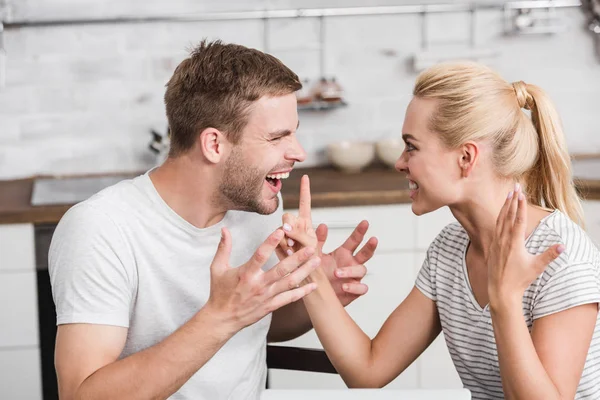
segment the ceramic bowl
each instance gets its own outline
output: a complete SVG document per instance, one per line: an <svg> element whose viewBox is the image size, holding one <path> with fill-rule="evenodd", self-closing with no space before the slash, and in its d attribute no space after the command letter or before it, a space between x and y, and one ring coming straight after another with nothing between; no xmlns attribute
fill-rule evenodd
<svg viewBox="0 0 600 400"><path fill-rule="evenodd" d="M351 173L358 173L371 163L375 157L375 147L373 143L366 142L342 141L341 142L331 143L327 148L327 154L330 161L334 167L344 172Z"/></svg>
<svg viewBox="0 0 600 400"><path fill-rule="evenodd" d="M394 168L396 163L398 159L401 155L404 150L405 144L401 139L397 138L390 138L386 139L383 139L377 142L375 146L378 159L390 168Z"/></svg>

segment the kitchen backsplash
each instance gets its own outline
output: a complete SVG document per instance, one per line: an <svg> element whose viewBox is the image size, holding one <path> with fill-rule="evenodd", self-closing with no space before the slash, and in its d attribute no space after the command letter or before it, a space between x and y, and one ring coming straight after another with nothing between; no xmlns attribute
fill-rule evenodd
<svg viewBox="0 0 600 400"><path fill-rule="evenodd" d="M194 44L207 37L264 49L263 21L250 21L78 25L18 28L5 31L4 39L7 56L6 87L0 90L0 180L40 174L69 174L144 170L154 165L155 159L148 149L151 127L164 132L166 123L163 102L164 86L176 66ZM325 74L335 77L345 90L348 107L326 111L301 111L299 137L308 152L307 166L325 163L323 150L327 143L343 139L373 140L401 134L401 125L416 74L410 69L410 58L421 46L419 15L328 17L325 23ZM567 23L566 31L552 36L504 36L502 12L495 9L477 12L476 40L478 44L498 52L499 56L487 62L510 80L522 80L540 85L555 101L563 120L571 152L600 152L599 118L600 66L595 58L591 34L586 31L584 13L578 9L564 9L557 12ZM89 1L73 0L0 0L8 4L8 14L16 18L44 19L131 15L143 5L145 15L186 12L340 6L339 2L257 0L238 2L180 0L169 2L150 0L142 3L132 0ZM303 78L315 79L319 76L318 21L310 17L291 20L271 20L268 24L268 49ZM461 47L469 35L467 14L455 13L428 16L428 35L432 48ZM344 2L344 6L391 5L399 1L364 1Z"/></svg>

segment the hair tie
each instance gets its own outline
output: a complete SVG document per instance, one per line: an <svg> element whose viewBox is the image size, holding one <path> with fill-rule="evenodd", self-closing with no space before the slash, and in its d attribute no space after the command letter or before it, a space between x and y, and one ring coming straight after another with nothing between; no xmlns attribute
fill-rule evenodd
<svg viewBox="0 0 600 400"><path fill-rule="evenodd" d="M522 81L512 83L513 88L515 92L518 104L520 108L524 108L527 110L531 110L535 105L534 99L528 92L526 83Z"/></svg>

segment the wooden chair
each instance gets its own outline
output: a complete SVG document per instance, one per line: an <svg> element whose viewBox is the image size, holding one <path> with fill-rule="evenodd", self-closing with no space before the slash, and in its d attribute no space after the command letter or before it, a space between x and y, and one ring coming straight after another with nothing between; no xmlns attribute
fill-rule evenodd
<svg viewBox="0 0 600 400"><path fill-rule="evenodd" d="M337 374L336 370L328 358L324 350L320 349L312 349L300 348L272 345L267 345L267 369L278 369ZM269 382L267 377L267 382L266 387L269 388Z"/></svg>

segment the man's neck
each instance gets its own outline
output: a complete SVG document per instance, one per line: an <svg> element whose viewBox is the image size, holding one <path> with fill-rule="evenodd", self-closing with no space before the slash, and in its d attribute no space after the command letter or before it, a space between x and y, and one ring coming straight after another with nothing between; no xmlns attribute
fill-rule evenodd
<svg viewBox="0 0 600 400"><path fill-rule="evenodd" d="M174 159L169 158L159 167L150 173L150 178L160 196L171 209L188 222L198 228L204 228L214 225L223 219L227 210L222 207L218 207L215 200L218 192L218 183L214 175L206 166L193 160L188 156L184 155Z"/></svg>

